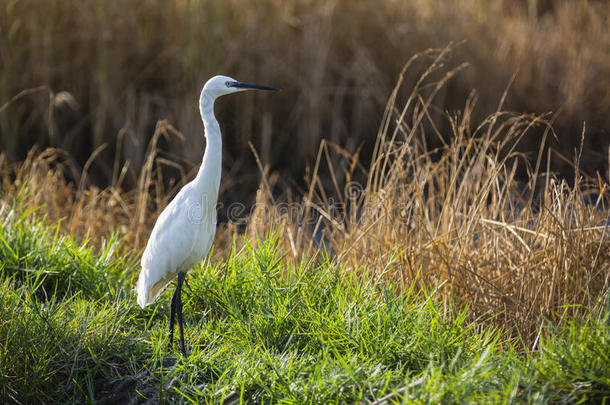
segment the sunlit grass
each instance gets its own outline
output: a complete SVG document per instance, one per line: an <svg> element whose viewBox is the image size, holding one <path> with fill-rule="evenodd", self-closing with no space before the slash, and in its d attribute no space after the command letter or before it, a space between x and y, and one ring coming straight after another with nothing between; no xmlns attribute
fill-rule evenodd
<svg viewBox="0 0 610 405"><path fill-rule="evenodd" d="M0 403L125 402L130 398L212 403L410 403L564 403L609 401L610 252L607 174L582 171L602 167L608 151L602 129L608 107L605 64L607 6L601 2L564 2L527 8L505 0L466 0L449 9L442 1L388 2L262 2L259 8L219 0L159 2L41 1L12 1L0 7L0 46L8 56L0 71L0 299ZM140 310L132 290L140 253L157 215L184 182L202 152L201 122L194 102L202 82L216 72L284 87L284 91L263 104L254 95L218 108L225 136L222 198L242 205L244 215L236 219L221 211L213 256L191 271L184 294L189 358L166 348L170 289L152 306ZM307 167L304 191L280 175Z"/></svg>
<svg viewBox="0 0 610 405"><path fill-rule="evenodd" d="M373 402L387 396L383 401L518 403L522 402L569 403L584 399L599 401L610 395L610 383L607 372L610 341L609 316L574 321L564 328L542 327L540 342L533 352L517 350L514 342L501 339L502 333L468 320L468 310L458 310L438 300L434 291L416 293L412 288L398 294L393 285L366 272L347 273L323 253L295 265L287 259L273 233L232 252L226 260L204 262L189 274L184 296L189 357L182 358L177 350L167 350L167 314L171 288L153 305L142 311L136 304L131 285L138 266L107 248L96 252L83 243L56 236L55 227L29 216L19 217L12 211L3 213L0 239L11 244L0 249L1 274L0 315L0 384L5 402L98 402L112 397L119 402L144 397L181 402L221 403L228 398L231 402L336 403Z"/></svg>

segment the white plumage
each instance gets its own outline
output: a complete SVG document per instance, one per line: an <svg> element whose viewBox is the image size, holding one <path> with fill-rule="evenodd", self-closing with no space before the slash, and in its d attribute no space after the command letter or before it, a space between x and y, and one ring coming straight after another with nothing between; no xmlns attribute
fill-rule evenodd
<svg viewBox="0 0 610 405"><path fill-rule="evenodd" d="M197 178L182 189L160 215L154 227L141 260L142 269L137 284L138 304L142 307L152 304L169 283L174 280L179 271L187 271L201 261L210 250L214 237L216 225L215 204L219 187L210 187L208 194L203 195ZM211 207L201 201L206 198L214 202Z"/></svg>
<svg viewBox="0 0 610 405"><path fill-rule="evenodd" d="M216 228L216 206L221 175L222 153L222 142L220 128L214 114L214 101L220 96L250 89L279 90L272 87L243 83L226 76L216 76L207 81L200 94L199 107L205 130L206 147L202 163L196 177L181 189L160 215L154 227L141 260L142 269L136 287L138 304L142 307L152 304L170 282L178 276L178 284L172 300L170 319L170 345L172 344L174 312L178 315L181 337L182 351L184 355L184 348L182 328L182 306L180 294L182 282L187 271L201 261L208 253L212 245Z"/></svg>

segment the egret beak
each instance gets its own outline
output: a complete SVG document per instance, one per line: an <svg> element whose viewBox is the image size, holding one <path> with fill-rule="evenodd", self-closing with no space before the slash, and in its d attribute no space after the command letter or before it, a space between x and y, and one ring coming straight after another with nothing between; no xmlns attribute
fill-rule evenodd
<svg viewBox="0 0 610 405"><path fill-rule="evenodd" d="M231 87L241 88L246 89L255 89L264 90L279 91L280 89L274 87L262 85L254 84L250 84L242 82L234 81Z"/></svg>

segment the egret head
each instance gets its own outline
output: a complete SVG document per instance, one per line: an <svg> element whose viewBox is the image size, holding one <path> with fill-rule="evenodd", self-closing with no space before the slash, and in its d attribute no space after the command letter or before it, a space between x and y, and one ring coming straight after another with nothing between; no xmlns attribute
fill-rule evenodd
<svg viewBox="0 0 610 405"><path fill-rule="evenodd" d="M277 91L278 89L273 87L241 82L229 77L219 75L213 77L206 82L202 92L215 98L225 95L247 90L257 89L260 90L270 90Z"/></svg>

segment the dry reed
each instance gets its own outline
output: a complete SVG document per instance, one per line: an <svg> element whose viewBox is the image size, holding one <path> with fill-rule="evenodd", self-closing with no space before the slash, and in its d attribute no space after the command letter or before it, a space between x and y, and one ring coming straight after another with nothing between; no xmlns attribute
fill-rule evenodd
<svg viewBox="0 0 610 405"><path fill-rule="evenodd" d="M283 231L286 248L296 258L312 254L321 247L335 254L346 270L372 272L390 280L399 288L409 288L414 282L418 289L429 291L440 285L439 296L472 307L474 315L503 328L510 336L519 336L523 344L534 345L543 322L550 320L555 322L590 309L601 312L606 304L610 285L610 212L608 208L610 189L600 176L592 179L581 173L579 160L574 162L574 183L570 185L541 165L544 155L557 152L543 144L533 165L515 147L534 127L544 127L549 135L553 129L544 117L502 112L503 98L496 112L479 123L473 121L476 96L469 98L462 113L443 117L452 130L451 138L438 133L439 122L430 115L441 89L459 68L436 80L433 73L441 68L446 49L435 54L435 59L407 98L402 97L404 71L391 97L379 132L371 165L365 169L358 165L358 159L332 143L323 141L312 173L308 192L304 195L296 218L277 208L278 204L270 195L268 181L261 184L252 225L272 223ZM430 133L448 141L433 150L425 143ZM525 184L516 177L520 165L528 175ZM334 164L343 158L343 172ZM322 177L325 165L329 173ZM323 179L331 177L330 186Z"/></svg>

